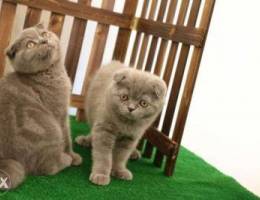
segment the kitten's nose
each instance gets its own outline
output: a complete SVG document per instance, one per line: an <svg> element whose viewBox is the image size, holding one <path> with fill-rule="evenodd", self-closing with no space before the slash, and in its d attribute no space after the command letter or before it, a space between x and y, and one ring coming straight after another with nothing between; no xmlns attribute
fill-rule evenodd
<svg viewBox="0 0 260 200"><path fill-rule="evenodd" d="M135 110L136 108L133 106L128 106L129 113L130 112L131 112Z"/></svg>
<svg viewBox="0 0 260 200"><path fill-rule="evenodd" d="M47 44L49 42L45 39L41 40L40 39L40 44Z"/></svg>

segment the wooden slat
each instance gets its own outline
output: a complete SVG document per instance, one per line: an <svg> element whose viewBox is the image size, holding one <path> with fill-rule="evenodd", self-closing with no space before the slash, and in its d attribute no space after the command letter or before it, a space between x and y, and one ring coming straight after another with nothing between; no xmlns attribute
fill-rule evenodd
<svg viewBox="0 0 260 200"><path fill-rule="evenodd" d="M140 47L141 38L142 34L141 32L137 32L135 38L134 44L131 55L130 60L129 66L134 67L136 62L137 54ZM141 18L146 18L146 16L148 9L149 4L149 0L144 0L141 13ZM144 138L143 137L139 142L137 146L137 150L138 148L142 153L145 142Z"/></svg>
<svg viewBox="0 0 260 200"><path fill-rule="evenodd" d="M154 56L158 40L158 37L153 37L152 40L149 50L148 56L145 69L146 71L150 71L151 69L152 64L154 60ZM164 17L168 1L169 0L163 0L165 1L161 1L161 2L158 15L157 17L157 21L163 22ZM148 141L147 141L143 155L143 157L150 158L151 158L153 150L154 149L152 143L151 143Z"/></svg>
<svg viewBox="0 0 260 200"><path fill-rule="evenodd" d="M36 8L32 7L29 7L27 10L25 19L24 28L24 29L35 25L38 23L39 23L41 15L41 9Z"/></svg>
<svg viewBox="0 0 260 200"><path fill-rule="evenodd" d="M137 69L142 69L143 64L147 47L148 46L149 38L151 36L144 34L143 37L141 45L141 47L138 58ZM156 0L152 0L151 3L150 9L148 15L148 19L152 20L155 16L156 9L158 1ZM145 143L144 139L142 139L139 144L138 146L139 150L142 150ZM137 49L135 49L137 46L133 49L134 51L132 52L136 55L132 55L132 58L130 59L136 59L137 53ZM144 4L144 6L148 6L148 4ZM141 37L141 35L140 36L136 35L139 37ZM141 32L137 32L139 33L141 34ZM138 39L140 40L140 38L136 38ZM130 63L132 62L134 61L130 61ZM142 13L142 14L146 15L143 13ZM138 42L140 42L139 41L135 41ZM138 45L139 47L139 44Z"/></svg>
<svg viewBox="0 0 260 200"><path fill-rule="evenodd" d="M173 69L173 66L177 52L177 51L179 44L180 43L172 42L169 53L165 71L164 73L164 77L163 78L167 85L169 85L170 80ZM183 0L181 4L177 21L177 25L183 25L187 14L189 4L189 0ZM161 166L163 159L164 155L158 150L157 150L155 155L154 164L159 167ZM159 117L155 124L156 127L159 123ZM168 137L169 133L168 133L163 133L166 134Z"/></svg>
<svg viewBox="0 0 260 200"><path fill-rule="evenodd" d="M109 11L110 10L96 8L94 7L79 5L75 3L69 1L59 0L36 0L38 1L32 0L5 0L5 1L13 3L17 3L25 5L31 7L58 13L60 14L69 15L83 19L96 21L105 24L118 26L124 28L130 28L132 20L130 16L117 13Z"/></svg>
<svg viewBox="0 0 260 200"><path fill-rule="evenodd" d="M139 19L139 24L138 22L137 30L142 31L142 32L166 39L168 39L172 40L176 42L181 42L185 44L189 44L194 45L200 47L204 39L205 34L203 29L199 29L191 27L177 26L175 26L171 24L166 24L149 20Z"/></svg>
<svg viewBox="0 0 260 200"><path fill-rule="evenodd" d="M78 95L71 95L71 101L70 106L77 108L84 109L84 96Z"/></svg>
<svg viewBox="0 0 260 200"><path fill-rule="evenodd" d="M16 5L5 2L3 2L2 5L0 13L0 77L2 77L4 73L5 65L5 50L9 44L11 38L11 34L14 20L16 8Z"/></svg>
<svg viewBox="0 0 260 200"><path fill-rule="evenodd" d="M115 60L119 60L122 62L124 62L127 51L128 46L130 38L131 32L131 30L123 28L120 28L118 34L116 43L113 55L113 59ZM136 0L126 0L124 7L123 13L129 15L132 19L135 15L135 14L137 7L138 1Z"/></svg>
<svg viewBox="0 0 260 200"><path fill-rule="evenodd" d="M81 95L85 96L86 93L93 76L100 66L101 65L105 47L108 33L109 29L109 26L104 24L98 24L97 26L95 35L90 55L88 63L87 70L84 81ZM113 10L115 0L103 0L102 4L102 8L105 9L109 10ZM83 109L79 109L77 113L77 119L82 122L85 118L85 113Z"/></svg>
<svg viewBox="0 0 260 200"><path fill-rule="evenodd" d="M150 46L148 55L147 60L145 67L145 71L151 71L152 65L154 60L155 60L154 58L157 45L158 41L159 38L157 36L153 36L152 39L151 44ZM168 0L163 0L165 1L161 1L161 3L159 11L156 22L163 22L164 16L166 12L166 9Z"/></svg>
<svg viewBox="0 0 260 200"><path fill-rule="evenodd" d="M174 130L174 134L172 139L180 145L183 134L184 129L192 96L200 64L202 56L205 43L204 41L204 44L202 48L195 48L192 57L184 89L177 118L176 123ZM216 0L206 0L200 24L200 28L202 28L206 30L206 34L207 34L209 27L214 7L215 1ZM175 165L177 157L179 150L179 146L176 151L176 155L175 159L169 158L168 156L165 171L166 176L171 176L173 172Z"/></svg>
<svg viewBox="0 0 260 200"><path fill-rule="evenodd" d="M186 44L191 44L196 46L200 46L203 41L205 35L203 29L189 28L191 27L175 26L170 24L166 24L150 20L142 19L132 19L131 16L125 14L121 14L106 10L87 6L79 6L76 4L68 1L60 0L37 0L37 2L33 0L6 0L4 1L15 3L19 3L30 6L36 8L40 9L44 9L61 14L65 14L74 16L80 18L93 20L105 24L118 26L122 28L131 29L133 28L133 22L137 22L137 26L134 26L138 31L146 33L146 35L152 34L153 35L178 42L182 42ZM34 17L33 22L28 23L34 25L36 21ZM34 16L34 13L30 14ZM28 25L26 23L26 28Z"/></svg>
<svg viewBox="0 0 260 200"><path fill-rule="evenodd" d="M129 65L132 67L134 67L136 62L137 55L140 45L142 33L141 32L137 32L136 35L132 51ZM149 0L144 0L142 7L141 16L139 17L143 18L146 18L146 16L149 4ZM142 153L142 151L145 143L144 139L141 139L137 147Z"/></svg>
<svg viewBox="0 0 260 200"><path fill-rule="evenodd" d="M65 59L65 64L67 71L72 83L74 83L75 78L78 64L80 56L81 48L82 50L82 45L84 38L87 21L84 19L79 18L75 17L74 20L72 27L70 38L68 45L67 51ZM89 5L91 4L91 0L79 0L79 2L78 3L82 5Z"/></svg>
<svg viewBox="0 0 260 200"><path fill-rule="evenodd" d="M175 74L171 92L169 102L169 104L166 112L165 119L162 130L164 132L169 133L172 123L173 116L175 112L177 101L179 94L181 85L183 78L184 73L186 64L187 63L188 55L190 50L190 46L188 45L183 45L181 51L180 50L180 55ZM188 21L188 25L191 26L195 26L200 6L201 0L194 0L192 6L190 16Z"/></svg>
<svg viewBox="0 0 260 200"><path fill-rule="evenodd" d="M54 12L52 13L51 14L51 15L48 29L53 32L59 37L60 37L62 30L62 29L64 22L65 15L61 14L59 14Z"/></svg>
<svg viewBox="0 0 260 200"><path fill-rule="evenodd" d="M142 69L142 67L144 62L147 46L148 46L149 38L150 37L149 34L144 34L141 47L137 64L137 69ZM158 1L156 0L152 0L151 6L148 19L152 20L154 17ZM139 32L139 29L138 30Z"/></svg>
<svg viewBox="0 0 260 200"><path fill-rule="evenodd" d="M176 70L172 87L170 97L168 102L168 106L166 112L162 129L162 132L168 135L169 135L173 117L174 115L175 110L180 89L187 60L189 51L191 47L187 45L183 45L181 50L179 59ZM194 0L192 5L191 10L188 21L188 26L192 27L195 26L196 21L200 6L201 1L199 0ZM156 155L154 163L159 167L162 163L163 158L163 154L158 151ZM181 21L184 22L184 19Z"/></svg>
<svg viewBox="0 0 260 200"><path fill-rule="evenodd" d="M165 70L163 78L167 85L169 85L169 84L173 69L173 65L176 57L177 51L179 45L180 44L176 42L172 42L170 49L169 54L167 61ZM185 20L186 15L188 10L189 0L183 0L181 6L179 15L177 21L177 25L183 25Z"/></svg>
<svg viewBox="0 0 260 200"><path fill-rule="evenodd" d="M155 128L151 128L147 130L144 136L145 139L149 140L152 145L158 147L156 148L160 149L163 154L168 156L170 157L174 156L175 152L175 150L177 147L177 143L176 143L173 141L169 140L169 138Z"/></svg>
<svg viewBox="0 0 260 200"><path fill-rule="evenodd" d="M141 36L142 33L141 32L137 32L134 43L133 48L131 55L130 62L130 66L135 66L135 64L136 60L139 47L140 46ZM147 11L149 3L149 0L145 0L143 4L142 10L141 13L141 18L145 18Z"/></svg>
<svg viewBox="0 0 260 200"><path fill-rule="evenodd" d="M169 40L163 39L162 39L160 47L158 54L157 60L155 66L154 74L160 75L164 59L165 59L165 56L166 50ZM172 23L176 12L177 4L177 0L171 0L170 3L168 11L167 20L166 18L166 23Z"/></svg>
<svg viewBox="0 0 260 200"><path fill-rule="evenodd" d="M173 68L173 63L175 59L176 54L179 43L173 42L171 46L168 58L167 66L166 67L166 71L164 75L164 79L168 86ZM189 4L189 0L184 0L181 2L181 6L179 10L179 13L177 21L177 25L183 25L187 12ZM163 155L159 150L156 150L156 154L155 158L154 163L156 166L160 167L162 163ZM160 115L156 121L155 120L154 126L157 127L159 123L160 117ZM172 62L169 62L170 61Z"/></svg>

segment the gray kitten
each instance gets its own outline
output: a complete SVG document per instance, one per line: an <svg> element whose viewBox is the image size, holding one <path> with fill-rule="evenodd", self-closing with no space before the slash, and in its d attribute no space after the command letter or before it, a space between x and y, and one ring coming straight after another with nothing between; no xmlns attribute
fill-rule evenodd
<svg viewBox="0 0 260 200"><path fill-rule="evenodd" d="M133 178L132 174L126 167L127 162L132 152L136 155L138 153L135 149L139 140L143 135L147 128L151 125L162 110L166 92L166 85L164 81L160 80L157 76L131 68L123 66L120 62L114 61L112 63L100 69L94 78L89 89L85 107L88 121L92 127L91 135L87 136L80 136L76 138L76 142L81 145L86 146L92 145L92 155L93 161L92 172L90 176L90 181L99 185L107 185L110 181L110 175L121 179L130 180Z"/></svg>
<svg viewBox="0 0 260 200"><path fill-rule="evenodd" d="M77 154L73 152L72 148L69 123L68 118L68 109L70 98L71 84L61 59L60 45L58 37L54 33L46 31L40 23L39 25L26 29L22 32L19 38L7 49L6 53L15 71L0 80L0 177L9 175L11 180L11 188L17 187L24 179L26 174L39 175L54 175L63 169L72 165L79 165L81 162L81 157Z"/></svg>

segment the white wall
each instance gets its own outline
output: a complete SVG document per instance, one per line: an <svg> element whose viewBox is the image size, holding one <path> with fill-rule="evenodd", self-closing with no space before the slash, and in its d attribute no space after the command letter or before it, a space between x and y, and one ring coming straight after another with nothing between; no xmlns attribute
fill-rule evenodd
<svg viewBox="0 0 260 200"><path fill-rule="evenodd" d="M260 30L259 22L260 18L260 1L256 0L217 0L210 30L200 70L192 104L183 140L183 144L191 150L201 156L209 162L225 173L234 177L242 184L259 195L260 195L260 95Z"/></svg>

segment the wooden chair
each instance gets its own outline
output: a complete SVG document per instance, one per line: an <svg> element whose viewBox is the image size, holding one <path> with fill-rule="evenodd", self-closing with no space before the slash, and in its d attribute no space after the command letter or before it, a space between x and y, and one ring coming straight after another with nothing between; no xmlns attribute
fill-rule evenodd
<svg viewBox="0 0 260 200"><path fill-rule="evenodd" d="M39 22L42 10L52 11L48 28L60 36L64 21L66 15L75 16L67 50L65 62L67 70L72 82L74 82L77 69L86 26L89 20L96 21L97 25L93 43L88 62L87 71L85 77L81 95L72 95L71 106L78 108L77 116L79 120L84 119L83 100L92 77L101 64L107 40L109 29L111 25L119 27L118 35L115 41L115 46L112 58L124 62L128 51L130 56L128 64L140 69L146 70L161 76L167 82L169 89L169 97L165 109L161 116L145 134L145 142L140 143L140 147L144 150L144 157L152 158L155 165L159 167L163 164L164 157L167 163L164 166L164 171L167 176L171 176L173 173L179 150L186 120L199 67L214 6L215 0L144 0L140 2L137 0L125 0L124 8L121 14L112 11L116 0L103 0L101 8L91 7L91 0L80 0L76 3L64 0L3 0L0 17L0 76L2 76L5 66L5 59L4 50L9 44L15 18L16 10L18 3L28 7L24 24L24 28L34 25ZM136 11L138 6L142 6L140 17L136 17ZM131 34L135 34L134 43L130 44L130 38Z"/></svg>

